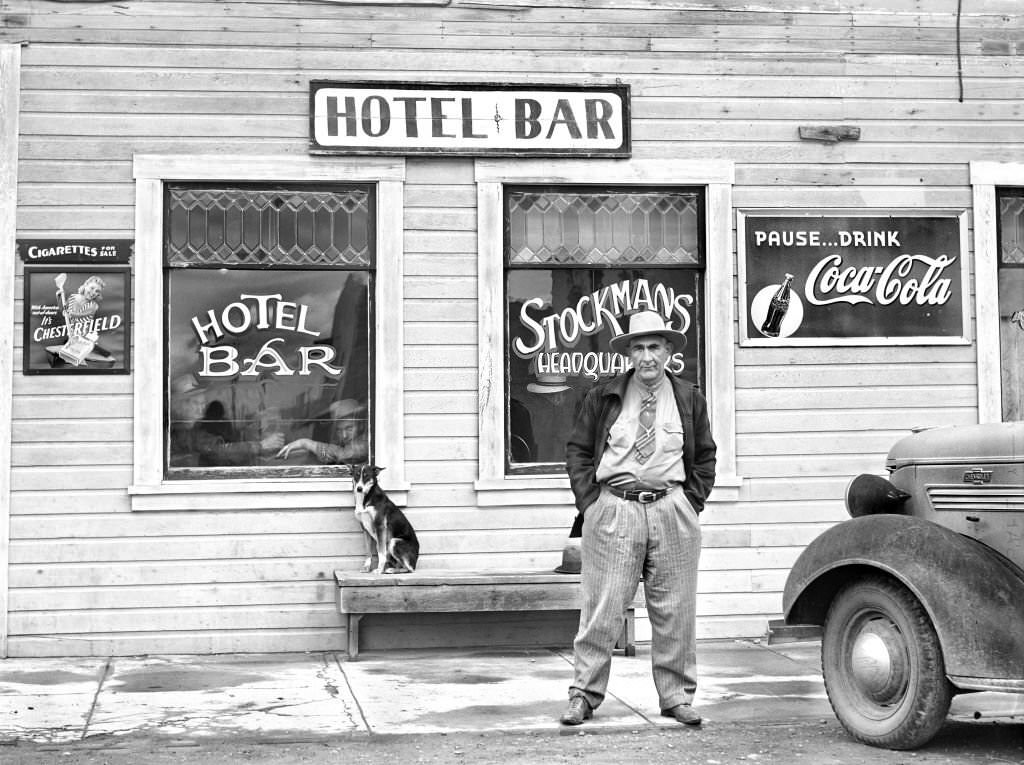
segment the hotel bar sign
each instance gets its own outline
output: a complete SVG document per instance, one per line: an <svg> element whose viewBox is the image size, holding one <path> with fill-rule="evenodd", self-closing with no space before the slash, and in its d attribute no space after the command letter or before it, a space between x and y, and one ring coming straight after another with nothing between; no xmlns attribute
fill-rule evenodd
<svg viewBox="0 0 1024 765"><path fill-rule="evenodd" d="M317 154L427 154L472 156L491 155L586 157L630 157L629 85L568 87L551 85L516 86L448 83L440 84L312 81L310 88L310 152Z"/></svg>

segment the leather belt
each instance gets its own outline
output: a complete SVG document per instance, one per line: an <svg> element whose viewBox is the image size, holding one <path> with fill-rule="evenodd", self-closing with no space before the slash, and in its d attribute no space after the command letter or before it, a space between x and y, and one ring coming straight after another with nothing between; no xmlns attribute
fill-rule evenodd
<svg viewBox="0 0 1024 765"><path fill-rule="evenodd" d="M672 489L668 488L657 490L625 490L606 484L605 487L614 495L620 498L630 501L634 501L646 504L652 503L666 496Z"/></svg>

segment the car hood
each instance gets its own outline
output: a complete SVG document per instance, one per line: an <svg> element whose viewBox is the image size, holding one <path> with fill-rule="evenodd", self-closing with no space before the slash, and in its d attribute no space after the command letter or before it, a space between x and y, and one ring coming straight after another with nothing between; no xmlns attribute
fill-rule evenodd
<svg viewBox="0 0 1024 765"><path fill-rule="evenodd" d="M889 452L886 465L890 471L912 465L985 463L998 462L1024 462L1024 421L935 428L918 432L904 438L893 445Z"/></svg>

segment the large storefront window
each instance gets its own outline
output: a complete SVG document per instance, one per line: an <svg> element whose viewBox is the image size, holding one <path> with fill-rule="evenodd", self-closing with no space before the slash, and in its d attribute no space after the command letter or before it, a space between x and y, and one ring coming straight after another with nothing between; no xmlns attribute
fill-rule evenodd
<svg viewBox="0 0 1024 765"><path fill-rule="evenodd" d="M999 319L1002 405L1002 420L1017 421L1024 419L1024 188L1002 189L997 193L999 254L998 267Z"/></svg>
<svg viewBox="0 0 1024 765"><path fill-rule="evenodd" d="M372 452L373 395L371 386L374 253L373 191L370 186L332 188L169 185L166 190L165 257L166 320L165 477L173 479L344 474L348 463L367 460Z"/></svg>
<svg viewBox="0 0 1024 765"><path fill-rule="evenodd" d="M507 363L505 450L508 473L559 473L564 471L564 445L585 393L599 381L628 370L628 358L609 351L610 338L626 330L629 313L653 309L688 337L685 349L675 349L669 369L698 385L703 385L703 294L704 290L703 201L700 191L681 189L508 188L505 192L505 298L506 311L505 356Z"/></svg>

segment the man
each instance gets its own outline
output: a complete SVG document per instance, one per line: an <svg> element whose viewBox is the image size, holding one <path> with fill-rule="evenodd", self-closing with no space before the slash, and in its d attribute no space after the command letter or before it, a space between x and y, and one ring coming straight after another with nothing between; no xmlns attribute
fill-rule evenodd
<svg viewBox="0 0 1024 765"><path fill-rule="evenodd" d="M184 374L172 381L170 388L170 467L250 466L257 464L261 456L278 450L284 442L284 434L276 431L257 441L240 441L227 420L223 403L216 399L210 399L208 391L193 374Z"/></svg>
<svg viewBox="0 0 1024 765"><path fill-rule="evenodd" d="M581 725L604 700L614 644L621 632L625 613L642 575L652 631L652 669L662 714L689 725L700 725L701 718L691 705L696 687L695 607L700 538L698 516L714 483L716 455L704 397L691 384L668 373L664 367L674 352L685 347L685 335L666 326L658 313L649 311L631 315L628 332L611 340L612 350L629 356L633 370L594 387L587 395L566 449L567 472L582 521L581 615L574 646L575 666L568 707L560 722L569 725Z"/></svg>
<svg viewBox="0 0 1024 765"><path fill-rule="evenodd" d="M331 403L328 412L333 423L331 441L326 442L308 438L296 439L285 445L278 452L276 458L285 459L294 451L304 450L315 457L321 464L338 464L364 461L368 454L367 423L364 406L355 399L341 399Z"/></svg>

